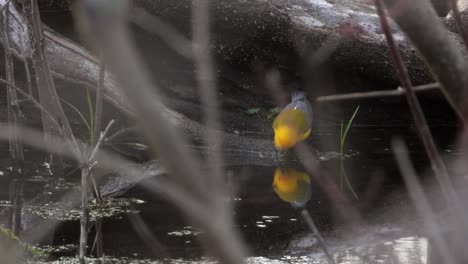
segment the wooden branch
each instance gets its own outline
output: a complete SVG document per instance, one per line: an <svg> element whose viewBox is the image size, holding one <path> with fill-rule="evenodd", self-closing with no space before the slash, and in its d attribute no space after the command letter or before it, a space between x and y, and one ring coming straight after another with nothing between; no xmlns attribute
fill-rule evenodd
<svg viewBox="0 0 468 264"><path fill-rule="evenodd" d="M392 35L389 29L387 15L384 10L383 4L383 0L374 0L386 38L391 56L402 85L405 90L409 108L415 122L418 134L423 144L426 153L430 161L433 170L441 186L442 192L445 197L448 204L452 206L455 201L450 195L454 189L447 168L438 151L428 125L423 111L413 89L406 67L403 62Z"/></svg>
<svg viewBox="0 0 468 264"><path fill-rule="evenodd" d="M17 100L17 93L14 87L15 85L14 67L13 60L13 55L10 48L10 33L8 29L10 21L10 14L7 9L11 2L7 2L3 7L2 5L0 12L3 19L3 41L5 61L6 76L7 96L7 103L8 121L11 125L10 130L9 151L15 167L20 164L15 164L15 163L24 161L24 156L22 143L18 139L15 132L17 124L21 119L22 115ZM22 168L13 168L16 170Z"/></svg>
<svg viewBox="0 0 468 264"><path fill-rule="evenodd" d="M24 2L25 15L25 24L27 27L28 36L24 36L30 41L30 50L22 50L19 54L27 54L32 50L31 57L35 72L36 80L39 93L40 102L48 112L54 115L54 119L60 122L64 134L70 141L76 151L79 151L78 145L74 136L70 125L62 107L61 106L59 99L51 73L49 65L48 57L46 56L44 43L43 30L37 5L37 0L29 0ZM51 134L60 134L60 132L52 123L52 122L48 116L41 113L46 142L49 139ZM14 9L13 5L9 5L8 10Z"/></svg>
<svg viewBox="0 0 468 264"><path fill-rule="evenodd" d="M465 56L466 53L460 44L453 37L438 18L434 10L428 1L422 0L405 1L389 0L385 0L389 13L402 29L425 60L440 83L443 92L454 110L458 113L464 102L464 96L468 87L468 62ZM458 115L463 118L462 114Z"/></svg>
<svg viewBox="0 0 468 264"><path fill-rule="evenodd" d="M406 93L404 89L400 87L396 88L398 89L392 90L385 90L365 92L358 92L354 93L340 94L324 96L317 97L314 102L328 102L346 100L366 99L373 98L392 97L405 95ZM430 84L411 87L414 92L421 92L439 90L440 88L439 83L434 83Z"/></svg>

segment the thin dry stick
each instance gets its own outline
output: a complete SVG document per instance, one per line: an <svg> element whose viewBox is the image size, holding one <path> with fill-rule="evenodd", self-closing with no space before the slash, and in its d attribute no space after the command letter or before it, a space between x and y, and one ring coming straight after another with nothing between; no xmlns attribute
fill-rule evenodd
<svg viewBox="0 0 468 264"><path fill-rule="evenodd" d="M93 131L89 131L92 133L91 140L90 144L95 144L96 138L101 132L102 115L103 105L103 86L105 74L105 67L101 57L99 68L99 77L97 85L96 90L94 125ZM96 197L99 203L102 203L102 198L97 187L97 185L94 174L91 170L90 172L90 177ZM100 135L99 141L102 135Z"/></svg>
<svg viewBox="0 0 468 264"><path fill-rule="evenodd" d="M15 163L18 162L22 162L24 159L23 146L18 140L15 133L18 120L21 118L21 113L19 107L17 103L17 97L16 90L11 86L15 86L14 69L13 60L10 47L9 24L10 23L9 16L10 13L8 7L10 2L8 2L2 7L3 13L3 39L5 56L5 60L7 87L8 115L8 119L13 125L10 130L11 137L9 146L10 154Z"/></svg>
<svg viewBox="0 0 468 264"><path fill-rule="evenodd" d="M401 0L383 0L389 10L388 14L392 16L395 21L415 47L437 79L441 86L441 90L447 100L463 123L466 123L463 113L465 93L468 88L468 62L464 55L464 50L456 39L450 33L437 15L430 1L424 0L413 0L409 1Z"/></svg>
<svg viewBox="0 0 468 264"><path fill-rule="evenodd" d="M462 226L467 220L468 216L463 213L464 211L455 191L447 169L436 147L421 107L412 87L408 72L402 61L400 54L396 46L388 24L387 18L383 8L382 0L374 0L376 5L381 22L389 47L391 57L396 68L397 74L402 84L406 91L406 96L410 110L414 119L418 133L421 138L424 147L430 161L432 170L433 170L441 188L445 201L449 214L448 220L457 226ZM467 230L462 229L456 236L460 243L468 234Z"/></svg>
<svg viewBox="0 0 468 264"><path fill-rule="evenodd" d="M108 124L105 129L101 134L100 132L100 136L94 148L89 157L87 164L91 164L94 163L96 156L102 143L103 143L106 136L115 121L113 120L111 120Z"/></svg>
<svg viewBox="0 0 468 264"><path fill-rule="evenodd" d="M185 146L186 138L165 118L165 108L160 99L155 93L158 87L149 78L150 74L140 61L140 57L131 41L129 29L125 23L126 14L116 14L110 12L119 11L117 5L126 5L122 2L102 2L84 1L83 5L90 21L93 25L95 39L107 48L102 50L104 58L124 88L122 90L127 97L127 101L139 111L138 121L144 121L144 132L156 149L163 150L161 157L171 170L175 177L180 177L180 183L184 185L190 190L203 197L207 195L204 185L199 176L201 174L200 163ZM104 3L114 5L115 8L111 10L99 5ZM113 23L103 23L107 19L112 19ZM127 61L123 65L121 61Z"/></svg>
<svg viewBox="0 0 468 264"><path fill-rule="evenodd" d="M376 98L387 97L402 96L406 94L405 89L399 87L394 90L386 90L365 92L361 92L341 94L322 96L317 97L314 102L325 102L347 100L363 99ZM420 92L437 90L441 89L438 83L431 83L433 84L428 84L417 86L415 86L412 88L414 92Z"/></svg>
<svg viewBox="0 0 468 264"><path fill-rule="evenodd" d="M306 209L302 209L301 211L301 215L302 215L306 223L313 233L314 235L317 239L319 245L322 249L324 252L326 257L329 264L335 264L333 257L330 253L324 239L320 233L313 220L309 213Z"/></svg>
<svg viewBox="0 0 468 264"><path fill-rule="evenodd" d="M92 138L96 139L95 138L101 131L102 118L103 106L103 97L104 87L105 69L105 65L102 59L102 57L100 61L99 74L99 78L96 91L95 114L94 120L95 120L94 130L93 132L95 136ZM92 144L94 143L93 141Z"/></svg>
<svg viewBox="0 0 468 264"><path fill-rule="evenodd" d="M213 222L213 214L212 210L203 206L181 188L168 181L161 180L157 184L152 182L141 186L152 193L153 193L164 197L175 204L198 222L213 223L207 226L207 230L219 230L219 223ZM88 162L88 160L84 160L82 155L76 155L75 151L70 150L69 146L69 142L60 137L52 136L53 144L45 144L40 140L44 135L36 130L18 126L18 137L22 139L24 144L70 158L81 164ZM103 168L114 171L120 175L124 175L130 177L137 177L145 172L141 165L127 160L106 151L100 150L97 153L95 158ZM8 125L0 122L0 140L8 140ZM92 152L94 148L86 145L82 145L83 150L87 153ZM41 234L51 230L52 225L48 224L44 226L48 230L40 230ZM64 200L69 200L70 196ZM229 241L225 241L229 246Z"/></svg>
<svg viewBox="0 0 468 264"><path fill-rule="evenodd" d="M421 107L412 87L409 75L405 66L402 61L401 56L396 46L392 35L390 29L385 12L383 8L382 0L374 0L386 39L389 46L390 55L401 83L406 92L406 96L410 110L415 122L419 136L420 136L434 172L440 184L448 206L453 206L456 201L452 196L455 193L446 167L441 157L438 152L434 142Z"/></svg>
<svg viewBox="0 0 468 264"><path fill-rule="evenodd" d="M215 69L213 61L211 57L209 25L209 15L210 1L194 1L192 9L193 15L192 29L193 33L193 42L195 63L197 70L197 77L199 85L201 99L203 107L203 114L206 126L214 129L207 130L204 136L205 145L213 147L214 151L208 157L213 167L211 171L205 179L206 183L212 188L208 188L214 195L212 201L215 206L226 206L221 197L225 194L222 190L223 169L222 150L222 138L220 134L220 107L217 96Z"/></svg>
<svg viewBox="0 0 468 264"><path fill-rule="evenodd" d="M184 210L188 211L200 221L210 221L212 218L212 212L201 206L180 189L172 185L165 184L165 182L158 182L160 183L147 186L141 186L153 194L161 195L174 203ZM88 161L82 159L82 155L76 156L74 151L72 151L68 148L69 142L60 137L53 136L52 140L53 144L43 144L41 140L44 135L36 130L20 127L18 129L18 137L23 140L25 144L33 147L68 157L80 164ZM100 164L103 168L115 171L116 173L130 177L137 177L145 172L140 164L134 163L107 152L101 151L97 153L96 157ZM50 233L56 226L49 223L51 222L45 222L36 228L37 231L32 234L31 240L39 240L43 238L43 235ZM0 122L0 140L8 140L8 125ZM70 191L61 199L69 201L75 196L74 192ZM89 146L83 145L83 150L88 153L94 150ZM77 206L80 202L74 203L70 206Z"/></svg>
<svg viewBox="0 0 468 264"><path fill-rule="evenodd" d="M363 220L358 210L352 204L349 200L338 187L335 183L330 180L331 177L327 177L327 176L324 172L319 170L316 159L308 148L305 144L300 144L295 146L295 151L297 151L300 160L307 172L314 176L315 180L319 186L333 203L341 214L346 219L352 224L357 226L362 224Z"/></svg>
<svg viewBox="0 0 468 264"><path fill-rule="evenodd" d="M3 21L3 37L6 74L7 81L5 83L7 90L7 105L8 123L10 124L9 135L9 149L10 157L12 160L13 165L12 166L14 175L16 176L20 175L17 172L21 169L18 163L24 159L21 142L19 142L15 132L17 125L18 119L21 115L17 100L16 92L12 85L14 86L15 82L14 73L14 66L10 50L9 27L9 1L1 8ZM18 209L18 194L17 189L18 185L15 178L15 180L11 182L13 193L13 211L11 219L11 229L16 236L20 230L20 214L21 208Z"/></svg>
<svg viewBox="0 0 468 264"><path fill-rule="evenodd" d="M100 136L92 152L91 153L87 163L86 166L88 166L90 176L96 197L97 201L101 204L103 199L96 183L95 177L93 173L92 174L92 170L97 163L94 159L99 149L107 135L107 134L114 123L114 120L111 120L108 124L104 131L100 133Z"/></svg>
<svg viewBox="0 0 468 264"><path fill-rule="evenodd" d="M142 8L135 8L133 11L132 19L134 23L138 25L145 30L160 37L167 45L173 49L178 53L186 58L191 59L194 57L192 50L192 46L190 40L188 39L174 27L168 23L161 19L153 15L144 9Z"/></svg>
<svg viewBox="0 0 468 264"><path fill-rule="evenodd" d="M88 166L82 166L81 171L81 206L80 229L79 252L80 263L84 263L84 259L86 252L88 232L87 228L89 216L89 207L88 203L89 199L88 194L88 184L89 170Z"/></svg>
<svg viewBox="0 0 468 264"><path fill-rule="evenodd" d="M70 125L61 105L52 77L47 58L45 55L43 30L38 7L37 0L28 0L23 3L24 11L28 26L33 52L32 58L33 66L36 72L36 79L39 91L40 103L52 114L53 114L60 123L65 136L70 140L74 147L75 151L79 152L79 148L76 140L74 136ZM49 118L43 116L43 124L45 131L49 132L53 131L57 133L60 131L52 130ZM45 133L46 138L50 136L49 133Z"/></svg>
<svg viewBox="0 0 468 264"><path fill-rule="evenodd" d="M76 151L77 155L81 155L79 146L73 134L71 127L60 102L51 73L46 55L44 49L44 39L42 25L37 0L30 0L23 3L25 17L28 23L29 34L33 51L32 61L35 69L37 83L39 91L40 101L48 111L55 115L62 126L62 129L57 131L52 128L50 119L43 115L43 125L46 132L46 139L51 145L50 139L52 136L51 132L58 133L62 130L67 138L73 146L72 150ZM88 166L82 166L81 172L82 194L81 196L82 208L80 223L80 238L79 253L80 261L84 263L84 257L86 253L87 235L87 223L89 218L88 197L88 184L89 170Z"/></svg>
<svg viewBox="0 0 468 264"><path fill-rule="evenodd" d="M425 228L430 236L434 241L434 243L444 261L443 263L455 263L453 258L449 251L446 243L443 238L435 216L429 202L424 193L423 189L416 176L417 175L410 161L407 149L401 140L393 140L392 145L393 151L397 161L410 197L424 224Z"/></svg>
<svg viewBox="0 0 468 264"><path fill-rule="evenodd" d="M126 214L133 228L137 233L146 245L152 249L154 254L159 257L166 258L168 257L168 253L164 248L161 242L153 235L151 230L139 214L130 214Z"/></svg>
<svg viewBox="0 0 468 264"><path fill-rule="evenodd" d="M99 67L99 76L97 85L96 90L96 95L94 125L94 131L91 132L94 136L91 138L95 140L97 135L101 132L102 115L103 107L103 95L105 72L105 65L101 57ZM103 257L102 232L101 228L102 224L102 220L98 220L95 225L96 233L95 241L97 245L96 250L96 257ZM102 204L102 197L96 183L94 171L90 171L90 175L96 198L99 204ZM106 127L106 131L100 135L99 142L100 145L108 130ZM96 142L91 142L92 145ZM107 126L110 127L111 123Z"/></svg>
<svg viewBox="0 0 468 264"><path fill-rule="evenodd" d="M13 207L13 211L11 221L11 229L14 234L17 235L21 232L21 215L23 200L23 191L24 183L21 171L24 159L23 145L16 132L18 121L21 123L22 115L17 101L17 94L15 88L14 66L10 46L10 13L9 8L10 2L8 1L1 9L0 11L3 15L3 39L6 73L7 101L8 121L11 125L9 131L10 132L9 149L13 164L12 166L14 175L20 177L12 182L14 190Z"/></svg>
<svg viewBox="0 0 468 264"><path fill-rule="evenodd" d="M27 84L28 91L31 95L33 94L32 89L32 83L30 70L28 61L26 60L28 59L23 56L21 59L23 62L24 67L25 69Z"/></svg>
<svg viewBox="0 0 468 264"><path fill-rule="evenodd" d="M29 101L33 103L36 108L49 117L51 121L56 128L56 129L60 129L61 127L57 120L55 120L54 116L44 108L42 104L41 104L31 95L25 92L20 88L16 86L15 86L6 80L2 78L0 78L0 83L6 84L15 89L15 90Z"/></svg>
<svg viewBox="0 0 468 264"><path fill-rule="evenodd" d="M138 128L134 126L132 127L126 127L119 130L113 134L109 136L105 139L105 142L109 142L112 141L117 138L128 133L136 133L138 130Z"/></svg>
<svg viewBox="0 0 468 264"><path fill-rule="evenodd" d="M95 231L96 233L91 252L95 249L96 253L96 255L98 258L102 258L100 260L103 264L104 262L103 244L102 241L102 225L103 219L101 218L99 219L97 219L94 225Z"/></svg>
<svg viewBox="0 0 468 264"><path fill-rule="evenodd" d="M127 100L137 113L140 121L144 119L144 123L140 123L151 145L157 150L165 150L159 152L161 159L173 175L172 179L178 181L178 186L182 186L192 199L194 204L200 203L202 208L210 204L213 197L211 193L206 191L205 184L200 177L202 173L198 159L194 156L191 150L184 146L186 140L164 116L164 107L159 97L155 95L155 90L159 90L150 79L148 70L144 67L131 39L128 26L125 22L127 1L81 1L84 18L88 23L93 25L93 37L101 47L106 47L103 51L104 59L119 80ZM212 210L211 217L207 222L201 221L192 209L184 206L183 210L195 224L207 230L205 238L211 240L213 252L225 263L242 263L246 254L244 246L228 221L218 221L222 215L231 215L221 210Z"/></svg>
<svg viewBox="0 0 468 264"><path fill-rule="evenodd" d="M88 233L88 228L87 228L89 216L89 204L88 187L88 178L90 178L92 169L96 163L94 161L96 155L103 140L114 122L114 120L111 120L103 133L101 133L100 137L90 155L87 163L82 165L81 172L81 185L82 191L81 204L82 206L80 222L80 235L79 254L80 262L84 262L84 258L86 254L87 241ZM98 195L99 193L96 185L94 184L95 191ZM98 247L103 247L99 242ZM100 231L100 225L98 228L98 234ZM100 250L99 254L103 252Z"/></svg>
<svg viewBox="0 0 468 264"><path fill-rule="evenodd" d="M24 179L25 178L21 177L16 180L12 181L13 186L14 184L13 208L12 219L11 223L12 223L11 229L12 231L15 235L19 235L22 230L21 220L22 218L22 214L24 199Z"/></svg>

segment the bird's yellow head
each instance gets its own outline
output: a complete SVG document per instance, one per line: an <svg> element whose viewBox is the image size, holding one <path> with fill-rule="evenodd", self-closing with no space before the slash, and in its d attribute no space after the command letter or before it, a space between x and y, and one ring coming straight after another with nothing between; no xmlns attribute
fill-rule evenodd
<svg viewBox="0 0 468 264"><path fill-rule="evenodd" d="M275 129L274 142L275 147L279 150L283 150L288 149L292 147L300 140L300 136L298 134L296 130L288 126L281 126Z"/></svg>

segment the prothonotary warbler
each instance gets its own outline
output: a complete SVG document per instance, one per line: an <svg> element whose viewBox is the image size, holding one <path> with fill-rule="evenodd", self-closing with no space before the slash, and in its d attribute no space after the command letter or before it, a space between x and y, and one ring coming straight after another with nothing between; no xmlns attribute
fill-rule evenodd
<svg viewBox="0 0 468 264"><path fill-rule="evenodd" d="M311 180L309 175L303 172L298 171L293 169L282 169L278 168L275 170L273 183L272 185L275 192L278 195L280 199L291 204L296 207L302 207L309 201L311 197L311 193L310 184Z"/></svg>
<svg viewBox="0 0 468 264"><path fill-rule="evenodd" d="M291 103L285 106L273 122L274 136L274 144L277 150L285 150L291 148L297 143L307 138L310 134L312 123L312 108L309 102L306 98L304 92L293 92L291 98Z"/></svg>

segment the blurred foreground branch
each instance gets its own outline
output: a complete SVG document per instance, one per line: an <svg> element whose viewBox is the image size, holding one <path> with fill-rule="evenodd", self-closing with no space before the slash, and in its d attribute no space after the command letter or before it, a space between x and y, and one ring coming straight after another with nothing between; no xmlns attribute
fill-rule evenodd
<svg viewBox="0 0 468 264"><path fill-rule="evenodd" d="M468 88L468 62L465 56L466 52L461 44L456 41L445 27L428 1L422 0L405 1L389 0L384 0L389 11L389 15L395 20L405 33L422 56L440 83L443 92L451 105L461 118L464 118L460 111L464 102L463 98Z"/></svg>
<svg viewBox="0 0 468 264"><path fill-rule="evenodd" d="M128 1L84 1L77 13L79 19L93 27L88 28L88 34L102 50L104 59L115 74L122 86L121 90L128 102L138 115L137 121L150 143L154 151L158 151L161 160L171 173L173 184L183 190L191 199L195 203L211 212L211 219L201 221L199 215L191 210L183 210L191 222L207 231L202 240L207 248L224 263L242 263L246 253L243 243L233 227L232 213L229 206L217 206L220 199L223 199L223 194L207 181L222 175L214 175L210 178L201 177L200 161L186 145L186 139L174 125L164 116L165 108L158 96L159 89L151 80L149 74L135 48L126 19Z"/></svg>

